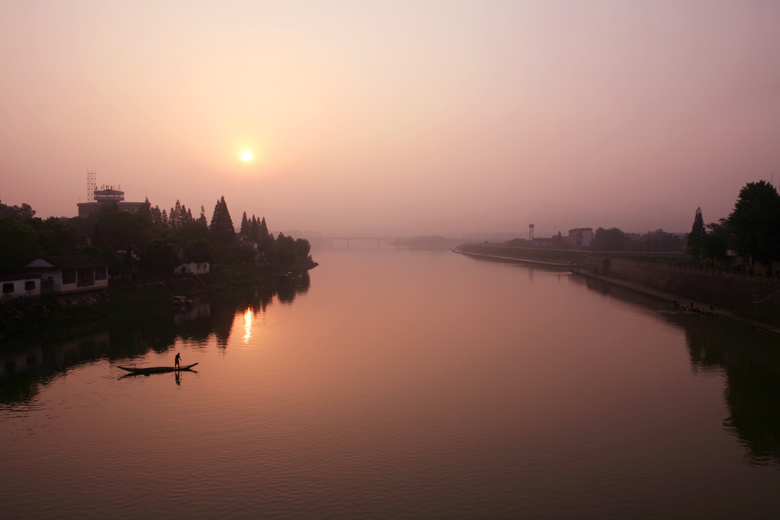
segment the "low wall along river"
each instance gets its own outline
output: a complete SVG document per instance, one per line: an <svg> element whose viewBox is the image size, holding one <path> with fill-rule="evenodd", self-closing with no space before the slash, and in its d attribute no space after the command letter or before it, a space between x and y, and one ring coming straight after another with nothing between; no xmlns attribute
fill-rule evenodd
<svg viewBox="0 0 780 520"><path fill-rule="evenodd" d="M560 267L566 266L577 272L630 283L678 297L682 302L694 301L699 305L712 306L733 313L736 317L768 324L776 327L780 326L780 281L762 276L752 276L701 269L694 266L612 255L582 253L578 256L573 251L568 254L578 257L571 262L565 261L562 250L549 250L467 245L455 249L460 253L506 260L514 260L542 265L554 264Z"/></svg>
<svg viewBox="0 0 780 520"><path fill-rule="evenodd" d="M732 311L737 316L780 326L780 284L776 279L719 272L680 265L604 255L589 255L575 262L577 267L599 275L639 284L648 288L678 296L684 301L690 300Z"/></svg>

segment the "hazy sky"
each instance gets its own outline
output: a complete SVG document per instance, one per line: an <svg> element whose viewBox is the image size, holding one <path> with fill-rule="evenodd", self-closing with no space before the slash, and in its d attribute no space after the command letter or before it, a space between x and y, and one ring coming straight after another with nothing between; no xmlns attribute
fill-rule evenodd
<svg viewBox="0 0 780 520"><path fill-rule="evenodd" d="M178 200L195 211L203 204L210 219L216 200L224 194L236 225L243 211L266 217L271 230L319 231L328 234L458 234L482 231L515 231L524 236L531 221L539 237L572 227L619 227L627 231L689 231L697 207L701 206L706 223L728 215L742 185L762 179L780 181L780 1L432 1L294 1L144 1L0 0L0 197L5 204L30 203L40 216L75 216L77 202L86 200L86 171L96 170L98 184L121 185L129 201L145 199L168 209ZM251 162L240 160L245 149L255 154Z"/></svg>

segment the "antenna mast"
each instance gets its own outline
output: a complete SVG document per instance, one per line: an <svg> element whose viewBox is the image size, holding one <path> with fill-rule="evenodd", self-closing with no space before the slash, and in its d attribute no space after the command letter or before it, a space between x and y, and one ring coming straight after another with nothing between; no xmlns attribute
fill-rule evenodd
<svg viewBox="0 0 780 520"><path fill-rule="evenodd" d="M90 202L94 201L94 193L96 185L96 172L87 172L87 201Z"/></svg>

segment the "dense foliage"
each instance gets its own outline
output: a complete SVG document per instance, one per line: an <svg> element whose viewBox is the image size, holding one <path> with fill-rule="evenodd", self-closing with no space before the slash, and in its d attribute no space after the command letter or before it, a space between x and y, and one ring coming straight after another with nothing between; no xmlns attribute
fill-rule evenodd
<svg viewBox="0 0 780 520"><path fill-rule="evenodd" d="M177 200L170 211L163 210L146 200L136 215L120 211L116 205L106 204L97 212L88 216L68 219L51 218L44 220L35 217L35 212L27 203L20 206L0 205L0 275L21 271L23 267L37 256L88 253L109 264L109 272L113 275L129 275L136 272L170 272L182 262L238 263L249 264L261 263L289 268L293 262L308 260L311 265L308 241L284 236L281 232L276 240L268 231L265 218L243 216L240 233L236 234L226 201L222 196L217 202L209 225L203 206L198 218L194 218L191 210Z"/></svg>
<svg viewBox="0 0 780 520"><path fill-rule="evenodd" d="M706 235L706 230L700 206L696 211L691 231L688 236L687 245L691 250L692 254L699 260L701 257L701 247L702 241Z"/></svg>
<svg viewBox="0 0 780 520"><path fill-rule="evenodd" d="M769 182L761 181L753 183L749 183L741 189L733 210L729 217L706 225L706 232L702 234L699 229L699 221L702 213L698 209L692 231L689 237L688 244L692 252L700 261L728 267L728 250L742 258L743 265L752 273L757 262L769 269L772 263L780 259L780 195L775 187Z"/></svg>

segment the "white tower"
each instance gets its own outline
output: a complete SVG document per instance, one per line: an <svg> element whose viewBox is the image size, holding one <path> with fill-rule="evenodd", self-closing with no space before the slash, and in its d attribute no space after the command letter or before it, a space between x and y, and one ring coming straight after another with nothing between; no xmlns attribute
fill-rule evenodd
<svg viewBox="0 0 780 520"><path fill-rule="evenodd" d="M534 238L534 224L532 223L530 224L529 225L529 241L531 241L532 242Z"/></svg>

